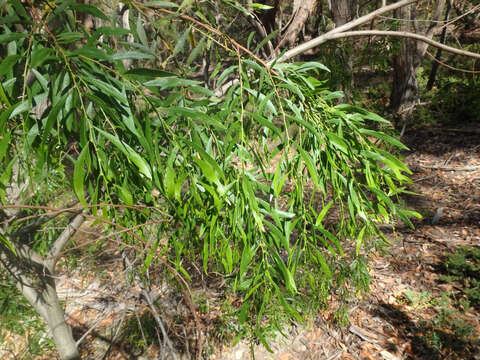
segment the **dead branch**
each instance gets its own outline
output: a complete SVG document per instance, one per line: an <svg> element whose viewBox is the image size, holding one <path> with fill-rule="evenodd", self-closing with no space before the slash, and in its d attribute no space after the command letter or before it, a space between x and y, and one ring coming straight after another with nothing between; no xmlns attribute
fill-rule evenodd
<svg viewBox="0 0 480 360"><path fill-rule="evenodd" d="M450 171L472 171L480 169L480 165L478 166L467 166L461 167L441 166L436 166L424 165L420 164L419 166L425 168L437 170Z"/></svg>

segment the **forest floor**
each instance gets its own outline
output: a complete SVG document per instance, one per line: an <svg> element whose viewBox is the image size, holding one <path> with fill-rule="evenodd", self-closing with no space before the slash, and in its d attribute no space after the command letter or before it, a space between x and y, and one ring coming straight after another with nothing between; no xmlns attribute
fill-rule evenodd
<svg viewBox="0 0 480 360"><path fill-rule="evenodd" d="M323 312L305 326L292 326L285 337L281 337L271 343L273 353L268 352L260 345L252 346L243 340L234 346L218 346L212 343L202 345L211 352L210 359L238 360L243 359L278 360L337 359L480 359L480 132L473 126L459 129L440 127L407 132L403 141L412 151L402 154L413 172L411 190L421 195L410 195L405 200L407 206L420 212L424 218L415 222L415 230L404 227L386 235L393 245L384 253L374 253L371 257L371 292L349 304L350 324L344 327L334 325L333 312ZM88 331L80 347L83 359L160 359L158 349L152 347L144 351L138 351L133 344L149 336L147 318L145 332L137 331L137 338L127 338L117 330L120 324L135 328L140 314L125 316L131 304L138 304L141 290L133 284L126 287L123 276L115 269L121 269L116 251L113 247L110 255L100 260L101 274L83 269L59 276L58 285L59 293L66 305L66 312L77 339ZM168 303L162 303L163 308L177 309L188 304L183 304L177 290L165 287L155 289ZM10 358L29 358L22 346L22 337L13 335L1 346L9 349L2 358L9 359L8 354L18 354ZM196 324L194 317L190 316L190 323L170 330L177 334L177 338L191 338ZM189 359L195 351L186 347L179 359ZM471 245L478 258L460 250ZM174 316L167 315L171 326L176 327ZM99 231L91 229L83 235L88 237ZM51 359L47 356L36 358Z"/></svg>

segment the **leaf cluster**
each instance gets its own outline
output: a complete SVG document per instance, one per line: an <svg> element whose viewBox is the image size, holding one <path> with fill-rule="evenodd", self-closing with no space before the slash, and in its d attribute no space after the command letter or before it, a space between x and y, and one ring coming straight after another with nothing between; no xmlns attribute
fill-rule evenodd
<svg viewBox="0 0 480 360"><path fill-rule="evenodd" d="M155 1L144 5L133 2L129 5L129 29L120 27L97 7L61 0L34 7L16 0L4 1L0 40L0 97L3 103L0 114L0 199L8 204L7 188L15 165L22 168L33 192L37 181L49 181L52 168L64 174L81 204L116 204L147 206L144 211L104 206L91 208L94 213L128 228L152 220L169 219L155 227L136 228L134 237L125 232L125 242L136 244L143 255L142 271L165 261L187 280L192 278L191 264L199 263L205 275L220 274L229 280L230 291L242 300L233 312L241 323L254 324L255 333L262 341L278 309L292 319L302 320L305 301L317 296L325 303L331 286L354 290L368 288L367 252L378 238L387 241L377 226L399 218L411 225L409 218L418 214L398 207L396 200L408 182L409 169L389 151L406 147L395 138L377 130L372 124L389 125L382 117L354 106L338 103L343 93L326 89L324 80L328 68L317 62L278 64L268 69L212 27L199 9L191 16L184 16L191 8ZM217 87L232 82L222 97L204 81L187 75L198 69L202 55L215 53L215 69L207 75ZM101 24L92 30L85 28L78 17L85 12ZM157 60L159 43L156 35L163 34L163 46L161 64ZM187 30L177 37L179 24Z"/></svg>

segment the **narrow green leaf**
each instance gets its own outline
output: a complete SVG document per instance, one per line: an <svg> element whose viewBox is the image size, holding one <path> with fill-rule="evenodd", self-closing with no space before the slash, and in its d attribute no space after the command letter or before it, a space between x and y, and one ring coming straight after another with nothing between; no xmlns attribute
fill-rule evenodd
<svg viewBox="0 0 480 360"><path fill-rule="evenodd" d="M172 2L166 1L152 1L144 3L144 6L151 7L170 8L177 8L180 6L177 4Z"/></svg>
<svg viewBox="0 0 480 360"><path fill-rule="evenodd" d="M137 20L136 29L140 42L145 46L148 46L148 42L141 15L139 12Z"/></svg>
<svg viewBox="0 0 480 360"><path fill-rule="evenodd" d="M319 214L316 220L315 225L316 226L320 226L322 222L328 211L333 204L334 203L332 199L327 205L323 207L321 212Z"/></svg>
<svg viewBox="0 0 480 360"><path fill-rule="evenodd" d="M4 75L9 73L13 68L16 63L17 63L20 58L21 60L21 55L8 55L10 56L6 56L0 64L0 77Z"/></svg>
<svg viewBox="0 0 480 360"><path fill-rule="evenodd" d="M85 172L84 166L86 157L88 152L89 145L87 143L83 148L74 164L73 182L73 186L75 194L76 194L78 199L82 205L86 206L87 205L84 194L85 190L84 182Z"/></svg>
<svg viewBox="0 0 480 360"><path fill-rule="evenodd" d="M364 225L358 234L357 233L356 240L356 250L355 252L357 257L359 255L361 247L363 242L363 238L365 233L366 228L366 224L365 227Z"/></svg>
<svg viewBox="0 0 480 360"><path fill-rule="evenodd" d="M174 57L176 57L179 53L183 53L185 46L187 40L191 29L191 27L189 27L180 37L177 41L171 56Z"/></svg>
<svg viewBox="0 0 480 360"><path fill-rule="evenodd" d="M141 174L150 180L152 180L152 174L151 169L147 161L143 158L134 150L127 144L115 136L100 129L95 127L95 129L114 144L128 159L130 161L137 166Z"/></svg>
<svg viewBox="0 0 480 360"><path fill-rule="evenodd" d="M96 6L84 4L73 2L70 3L70 8L71 8L80 12L87 13L92 15L97 18L99 18L108 22L109 20L108 16L106 15Z"/></svg>
<svg viewBox="0 0 480 360"><path fill-rule="evenodd" d="M145 86L151 86L158 87L162 90L168 89L170 88L186 86L199 85L201 84L201 82L192 80L184 79L176 77L164 77L166 78L157 79L148 81L142 84Z"/></svg>
<svg viewBox="0 0 480 360"><path fill-rule="evenodd" d="M389 144L393 145L403 150L409 150L409 148L402 143L397 139L384 133L368 129L362 128L363 129L359 129L359 132L363 134L368 136L372 136L380 139L384 141Z"/></svg>
<svg viewBox="0 0 480 360"><path fill-rule="evenodd" d="M0 34L0 43L2 43L14 41L22 39L28 36L28 34L24 33L16 33L11 32L11 33Z"/></svg>
<svg viewBox="0 0 480 360"><path fill-rule="evenodd" d="M127 51L123 52L119 52L115 53L112 57L112 60L116 60L133 59L141 60L146 59L151 60L155 59L155 56L151 55L152 54L143 53L136 51Z"/></svg>

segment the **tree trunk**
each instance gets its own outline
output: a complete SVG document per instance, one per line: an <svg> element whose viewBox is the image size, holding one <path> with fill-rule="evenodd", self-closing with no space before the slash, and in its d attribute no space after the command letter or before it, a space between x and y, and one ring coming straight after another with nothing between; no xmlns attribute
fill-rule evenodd
<svg viewBox="0 0 480 360"><path fill-rule="evenodd" d="M47 324L50 331L60 359L65 360L75 360L80 358L76 343L73 338L71 330L65 319L65 314L57 295L54 276L55 258L51 259L45 259L28 246L11 241L15 250L15 254L3 245L0 245L0 262L9 273L15 281L18 288L32 306ZM65 238L73 231L73 227L68 226L62 235L66 234L64 237L60 236L54 246L57 244L60 250L66 242ZM82 224L78 219L77 223Z"/></svg>
<svg viewBox="0 0 480 360"><path fill-rule="evenodd" d="M406 38L401 41L400 50L399 54L395 56L393 61L394 67L392 91L390 100L390 106L397 116L397 121L403 125L402 135L405 129L406 121L412 113L418 98L418 85L416 77L417 71L423 63L424 56L429 44L415 42L415 40ZM397 17L403 20L400 30L410 32L418 32L418 25L415 20L415 5L410 5L397 10ZM445 0L438 0L436 6L432 19L432 26L425 31L425 36L431 39L434 33L436 23L440 18L445 4Z"/></svg>
<svg viewBox="0 0 480 360"><path fill-rule="evenodd" d="M332 1L331 6L332 19L333 19L336 28L341 26L353 20L354 0L339 0L337 1ZM343 81L342 87L346 97L346 99L351 99L351 91L354 87L353 66L353 56L350 55L345 47L343 47L340 49L342 61L347 69L346 76Z"/></svg>
<svg viewBox="0 0 480 360"><path fill-rule="evenodd" d="M17 282L17 286L25 297L34 308L42 317L47 324L51 332L60 359L65 360L76 360L80 358L76 343L72 335L71 329L65 320L65 316L64 311L59 301L56 290L54 278L46 276L41 276L39 280L39 284L36 288L31 280L22 274Z"/></svg>
<svg viewBox="0 0 480 360"><path fill-rule="evenodd" d="M319 0L295 0L293 6L293 11L291 19L279 43L276 48L277 54L284 47L292 47L298 38L300 33L303 29L310 15L314 13L318 4Z"/></svg>
<svg viewBox="0 0 480 360"><path fill-rule="evenodd" d="M407 111L417 99L418 93L418 86L416 76L416 72L422 61L418 58L417 43L414 39L403 39L401 41L399 54L395 56L393 61L394 65L393 80L393 84L391 96L391 106L394 112L398 114L404 120ZM403 20L400 30L412 32L412 23L414 20L414 6L410 5L400 9L399 8L397 17Z"/></svg>

